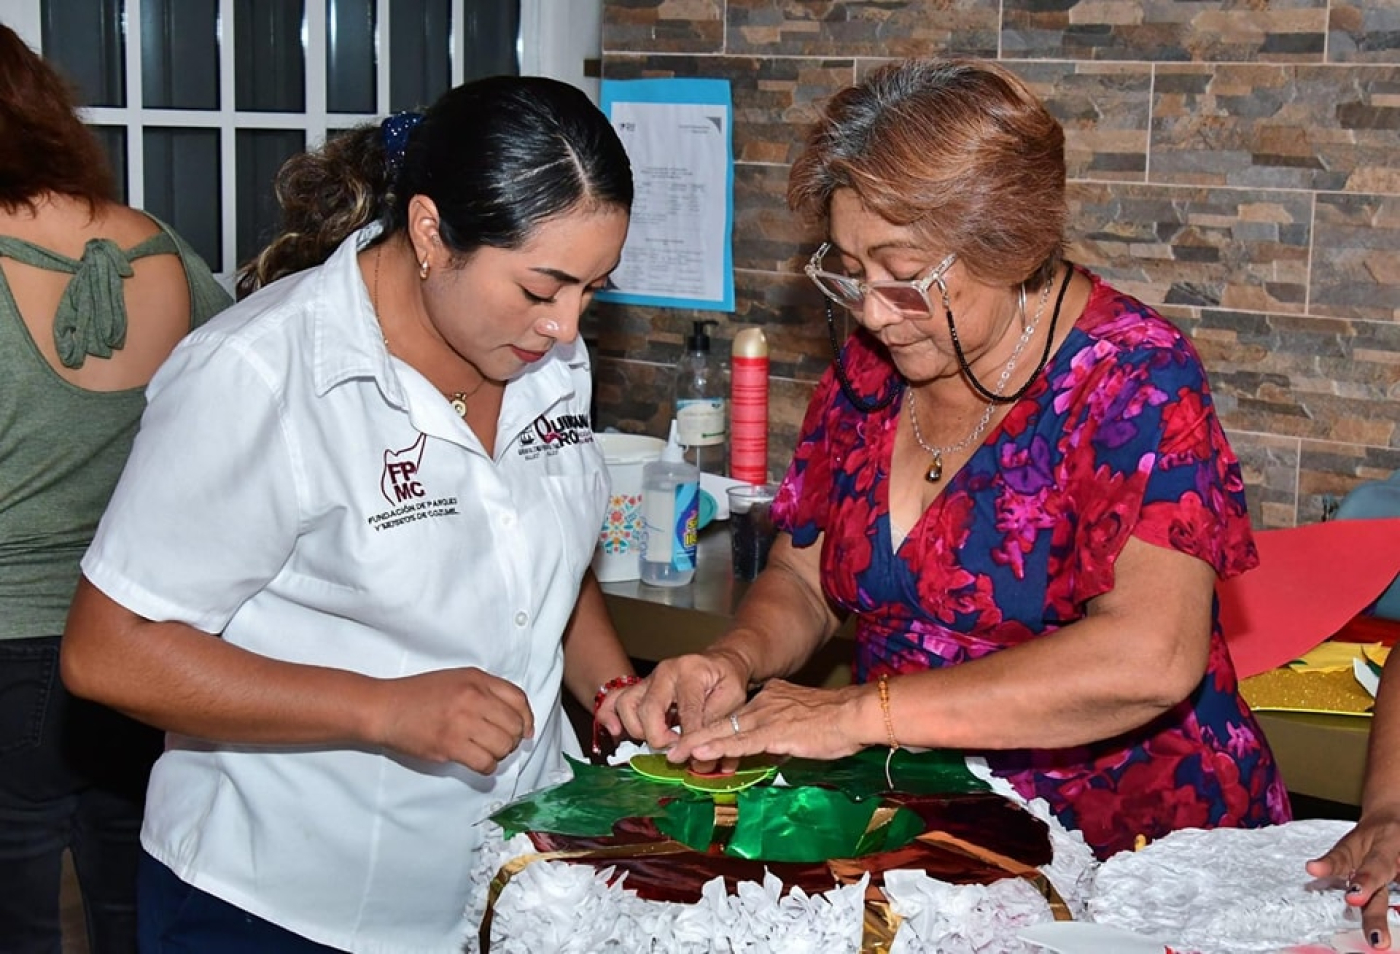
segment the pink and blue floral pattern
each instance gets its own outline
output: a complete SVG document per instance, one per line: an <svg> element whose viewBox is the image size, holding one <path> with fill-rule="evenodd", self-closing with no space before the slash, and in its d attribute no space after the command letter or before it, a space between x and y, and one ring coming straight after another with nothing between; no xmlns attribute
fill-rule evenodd
<svg viewBox="0 0 1400 954"><path fill-rule="evenodd" d="M1203 368L1188 339L1148 307L1089 274L1094 286L1086 310L1033 386L955 474L896 551L890 534L888 476L900 402L868 416L853 407L829 371L810 404L797 450L774 507L775 517L799 547L821 542L822 585L833 605L857 617L856 680L949 666L1032 640L1083 618L1089 601L1113 588L1113 563L1130 536L1196 556L1225 578L1257 564L1239 468L1215 414ZM1145 727L1099 743L1070 749L978 752L1026 798L1043 797L1066 826L1080 830L1100 858L1183 827L1253 827L1289 820L1290 806L1265 738L1241 697L1216 613L1206 674L1190 697ZM857 393L871 399L898 385L897 373L880 345L859 331L845 347L846 370Z"/></svg>

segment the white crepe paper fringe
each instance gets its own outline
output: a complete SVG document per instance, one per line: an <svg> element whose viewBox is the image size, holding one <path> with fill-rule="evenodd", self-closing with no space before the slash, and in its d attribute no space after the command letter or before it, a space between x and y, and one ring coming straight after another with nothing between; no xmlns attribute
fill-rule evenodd
<svg viewBox="0 0 1400 954"><path fill-rule="evenodd" d="M1314 819L1257 829L1189 829L1173 832L1135 852L1123 851L1104 862L1096 873L1088 910L1092 920L1168 941L1174 949L1210 954L1269 954L1296 945L1329 942L1336 934L1359 927L1358 910L1345 904L1341 879L1314 880L1305 872L1304 863L1325 853L1353 826L1349 821Z"/></svg>
<svg viewBox="0 0 1400 954"><path fill-rule="evenodd" d="M934 879L919 870L895 870L884 872L884 891L893 912L903 917L890 954L1029 954L1040 949L1016 939L1020 928L1054 920L1048 903L1035 887L1023 879L1011 878L989 885L954 885ZM973 775L987 783L992 790L1046 823L1053 851L1052 861L1039 869L1064 900L1075 918L1083 918L1097 861L1080 833L1066 830L1043 799L1026 800L1003 779L993 776L984 759L970 757L966 762Z"/></svg>
<svg viewBox="0 0 1400 954"><path fill-rule="evenodd" d="M884 890L893 912L903 917L889 954L1029 954L1037 949L1016 939L1021 928L1054 920L1046 899L1028 882L1017 877L988 885L955 885L936 880L917 870L892 870L884 872Z"/></svg>
<svg viewBox="0 0 1400 954"><path fill-rule="evenodd" d="M492 932L492 954L534 954L545 951L567 954L670 952L674 954L708 954L712 952L745 952L749 954L839 954L861 950L865 882L838 888L813 897L796 888L782 897L782 882L768 873L762 883L744 882L736 894L728 894L721 877L704 884L701 898L695 905L644 901L625 887L625 875L609 886L612 868L595 871L592 866L540 861L518 873L498 899Z"/></svg>
<svg viewBox="0 0 1400 954"><path fill-rule="evenodd" d="M471 937L467 939L463 949L464 954L479 954L479 926L483 917L491 881L502 866L514 858L537 852L527 835L521 834L505 841L503 830L493 822L488 820L481 823L486 833L485 842L474 858L469 874L470 886L470 905L467 911L469 924L474 925Z"/></svg>
<svg viewBox="0 0 1400 954"><path fill-rule="evenodd" d="M1004 779L993 775L984 758L970 757L965 761L971 773L988 784L994 792L1016 804L1047 825L1052 848L1052 861L1039 869L1047 878L1065 902L1075 920L1085 920L1088 900L1098 862L1079 831L1066 829L1043 798L1027 800Z"/></svg>
<svg viewBox="0 0 1400 954"><path fill-rule="evenodd" d="M629 741L623 741L618 743L614 751L607 759L608 765L615 766L629 763L631 758L638 755L656 754L657 751L644 744L640 744Z"/></svg>

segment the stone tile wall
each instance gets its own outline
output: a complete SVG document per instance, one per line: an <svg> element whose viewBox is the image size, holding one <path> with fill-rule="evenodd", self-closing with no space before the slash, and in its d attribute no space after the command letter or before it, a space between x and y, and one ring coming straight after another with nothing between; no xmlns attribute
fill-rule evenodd
<svg viewBox="0 0 1400 954"><path fill-rule="evenodd" d="M1227 431L1245 466L1251 512L1259 528L1311 522L1352 486L1400 469L1400 175L1400 0L1193 0L607 0L603 14L604 77L619 79L666 76L727 78L734 98L736 311L732 314L598 305L585 327L598 355L599 425L662 435L670 415L669 376L691 319L719 318L715 347L725 350L737 329L763 325L773 349L771 469L782 475L811 389L831 357L820 297L800 271L819 235L789 214L783 201L788 166L820 102L886 58L947 53L1001 59L1032 85L1066 127L1072 212L1071 257L1159 308L1191 334L1204 356Z"/></svg>

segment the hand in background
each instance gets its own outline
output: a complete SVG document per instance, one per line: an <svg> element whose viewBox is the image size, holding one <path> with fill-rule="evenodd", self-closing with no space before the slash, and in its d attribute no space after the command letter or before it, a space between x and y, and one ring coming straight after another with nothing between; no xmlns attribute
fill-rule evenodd
<svg viewBox="0 0 1400 954"><path fill-rule="evenodd" d="M400 753L433 762L456 762L487 776L535 730L527 695L512 683L473 667L430 672L384 682L380 708L381 716L374 735L376 742Z"/></svg>
<svg viewBox="0 0 1400 954"><path fill-rule="evenodd" d="M1358 824L1322 857L1306 862L1307 872L1316 877L1339 877L1347 880L1346 903L1362 908L1362 930L1374 948L1384 949L1390 948L1390 933L1387 921L1389 905L1389 885L1397 874L1397 863L1400 858L1400 804L1383 809L1366 811Z"/></svg>

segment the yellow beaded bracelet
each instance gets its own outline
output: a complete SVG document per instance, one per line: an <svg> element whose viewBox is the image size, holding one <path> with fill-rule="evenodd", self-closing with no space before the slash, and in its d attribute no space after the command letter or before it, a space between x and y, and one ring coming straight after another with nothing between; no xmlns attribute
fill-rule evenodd
<svg viewBox="0 0 1400 954"><path fill-rule="evenodd" d="M883 718L887 734L888 745L893 751L901 747L895 735L890 707L890 698L888 682L888 675L882 673L878 679L878 691Z"/></svg>

